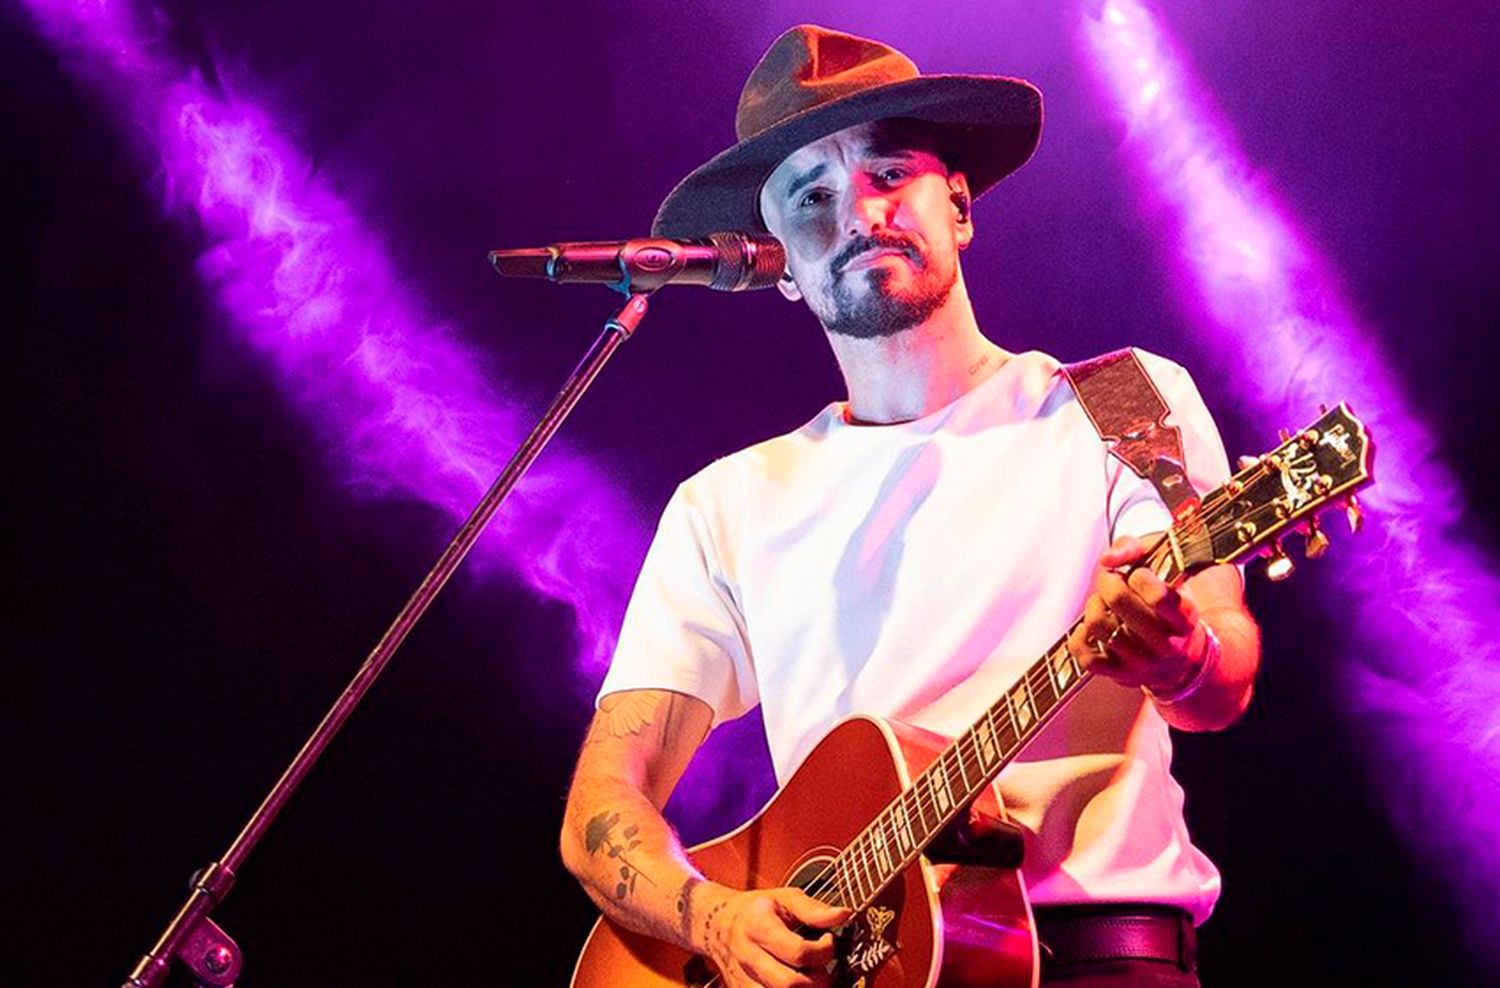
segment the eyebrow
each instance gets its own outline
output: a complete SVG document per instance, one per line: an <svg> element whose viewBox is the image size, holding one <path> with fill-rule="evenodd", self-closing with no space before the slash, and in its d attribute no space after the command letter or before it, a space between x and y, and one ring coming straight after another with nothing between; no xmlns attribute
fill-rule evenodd
<svg viewBox="0 0 1500 988"><path fill-rule="evenodd" d="M783 194L783 198L789 199L795 196L801 189L824 175L828 169L826 163L817 165L791 182Z"/></svg>
<svg viewBox="0 0 1500 988"><path fill-rule="evenodd" d="M871 157L910 159L916 156L919 151L927 149L913 147L912 143L896 134L877 133L865 144L864 153Z"/></svg>

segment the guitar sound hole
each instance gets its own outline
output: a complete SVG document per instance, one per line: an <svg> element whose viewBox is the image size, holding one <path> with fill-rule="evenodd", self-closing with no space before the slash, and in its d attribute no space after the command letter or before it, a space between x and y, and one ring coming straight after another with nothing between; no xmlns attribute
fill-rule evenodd
<svg viewBox="0 0 1500 988"><path fill-rule="evenodd" d="M798 888L812 896L827 901L827 897L817 893L828 891L833 873L833 864L835 859L831 856L821 856L804 861L786 882L788 886Z"/></svg>

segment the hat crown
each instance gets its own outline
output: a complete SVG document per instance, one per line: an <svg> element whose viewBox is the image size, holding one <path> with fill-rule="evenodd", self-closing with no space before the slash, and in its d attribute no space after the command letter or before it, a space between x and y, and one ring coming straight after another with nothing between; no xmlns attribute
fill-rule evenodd
<svg viewBox="0 0 1500 988"><path fill-rule="evenodd" d="M748 78L740 97L735 122L737 137L743 142L795 114L872 88L919 77L919 71L913 61L890 45L813 25L799 25L782 34L765 53Z"/></svg>

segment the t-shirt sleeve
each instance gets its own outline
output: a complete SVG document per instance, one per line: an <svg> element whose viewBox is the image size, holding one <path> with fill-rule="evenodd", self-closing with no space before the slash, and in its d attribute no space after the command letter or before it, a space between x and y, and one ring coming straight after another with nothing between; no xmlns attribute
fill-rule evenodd
<svg viewBox="0 0 1500 988"><path fill-rule="evenodd" d="M1201 495L1223 484L1231 475L1225 448L1214 421L1189 373L1179 364L1146 351L1135 350L1170 410L1165 424L1177 426L1181 431L1187 477L1193 488ZM1166 530L1171 525L1171 514L1151 483L1111 456L1109 460L1111 474L1107 508L1111 541L1124 535L1141 536Z"/></svg>
<svg viewBox="0 0 1500 988"><path fill-rule="evenodd" d="M695 501L689 482L679 486L664 511L629 602L616 649L598 696L631 689L666 689L697 697L713 708L713 725L739 717L759 703L743 617L720 561L709 517Z"/></svg>

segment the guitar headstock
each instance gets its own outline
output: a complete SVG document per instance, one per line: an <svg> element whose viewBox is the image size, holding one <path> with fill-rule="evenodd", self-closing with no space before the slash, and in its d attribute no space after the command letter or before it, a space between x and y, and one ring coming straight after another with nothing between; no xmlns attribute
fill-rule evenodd
<svg viewBox="0 0 1500 988"><path fill-rule="evenodd" d="M1267 576L1278 580L1291 573L1291 565L1279 541L1293 529L1305 533L1305 554L1316 559L1330 544L1318 524L1317 514L1342 500L1353 532L1360 528L1360 510L1353 492L1373 481L1370 465L1374 447L1364 425L1343 402L1294 435L1283 434L1279 447L1249 462L1226 483L1204 497L1200 509L1175 526L1188 566L1238 562L1262 551L1268 555Z"/></svg>

